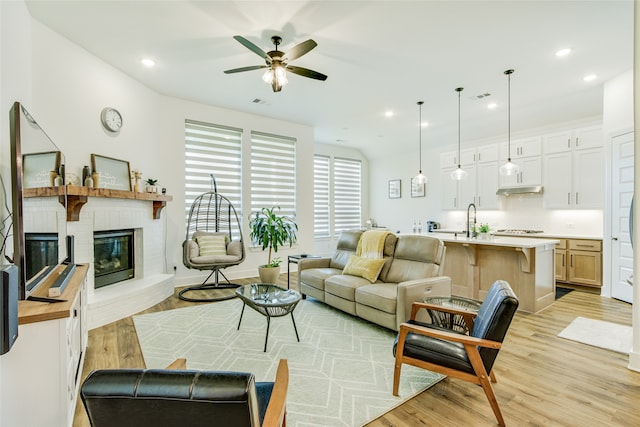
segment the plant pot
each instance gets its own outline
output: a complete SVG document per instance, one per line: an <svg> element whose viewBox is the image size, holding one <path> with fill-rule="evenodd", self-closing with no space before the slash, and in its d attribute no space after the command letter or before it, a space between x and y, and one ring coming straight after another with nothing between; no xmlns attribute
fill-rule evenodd
<svg viewBox="0 0 640 427"><path fill-rule="evenodd" d="M261 266L257 269L259 270L259 275L261 283L276 284L280 274L280 266L276 267L271 267Z"/></svg>
<svg viewBox="0 0 640 427"><path fill-rule="evenodd" d="M146 185L145 189L147 193L157 193L158 191L158 186L156 185Z"/></svg>

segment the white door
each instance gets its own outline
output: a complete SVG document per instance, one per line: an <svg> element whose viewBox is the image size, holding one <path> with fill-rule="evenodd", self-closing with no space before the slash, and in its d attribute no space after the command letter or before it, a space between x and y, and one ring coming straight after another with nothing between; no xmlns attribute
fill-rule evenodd
<svg viewBox="0 0 640 427"><path fill-rule="evenodd" d="M634 176L634 133L630 132L612 138L612 228L611 232L612 240L611 251L612 297L631 303L633 298L633 289L628 279L633 280L632 276L633 270L633 252L630 239L629 226L629 212L633 194ZM640 277L635 280L636 286L640 286ZM637 246L640 242L633 242ZM636 202L640 202L640 198Z"/></svg>

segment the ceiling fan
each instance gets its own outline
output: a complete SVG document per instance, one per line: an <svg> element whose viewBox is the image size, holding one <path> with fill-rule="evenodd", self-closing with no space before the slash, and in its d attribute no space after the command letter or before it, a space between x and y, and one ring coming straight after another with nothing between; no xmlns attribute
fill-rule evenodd
<svg viewBox="0 0 640 427"><path fill-rule="evenodd" d="M314 40L310 39L296 45L286 53L278 50L278 46L282 43L282 38L278 36L272 36L271 40L275 46L275 50L265 52L259 47L242 36L234 36L233 38L250 50L265 59L266 65L260 65L237 68L224 71L224 73L228 74L267 68L262 80L271 85L274 92L279 92L287 82L286 71L306 77L323 81L327 79L326 75L306 68L290 65L287 63L302 56L310 51L318 45Z"/></svg>

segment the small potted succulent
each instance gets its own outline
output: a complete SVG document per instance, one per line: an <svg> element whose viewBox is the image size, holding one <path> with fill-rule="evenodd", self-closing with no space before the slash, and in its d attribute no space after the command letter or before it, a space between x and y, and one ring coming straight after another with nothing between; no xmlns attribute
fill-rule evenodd
<svg viewBox="0 0 640 427"><path fill-rule="evenodd" d="M145 180L146 185L144 190L148 193L157 193L158 191L157 179L156 179L149 178Z"/></svg>
<svg viewBox="0 0 640 427"><path fill-rule="evenodd" d="M486 223L482 224L482 222L479 227L479 235L480 239L489 239L490 237L490 228L488 224Z"/></svg>

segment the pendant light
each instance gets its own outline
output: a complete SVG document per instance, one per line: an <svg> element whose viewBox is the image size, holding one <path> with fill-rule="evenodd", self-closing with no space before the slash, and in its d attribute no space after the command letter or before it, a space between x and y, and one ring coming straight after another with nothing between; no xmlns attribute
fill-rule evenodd
<svg viewBox="0 0 640 427"><path fill-rule="evenodd" d="M455 89L456 92L458 92L458 152L457 156L458 162L458 168L451 173L451 178L458 181L462 180L466 178L468 174L466 171L461 168L460 159L460 101L461 91L464 89L461 87Z"/></svg>
<svg viewBox="0 0 640 427"><path fill-rule="evenodd" d="M421 116L423 101L417 102L419 109L419 172L414 178L416 184L419 185L426 184L427 180L426 176L422 172L422 168L421 164L422 156L421 152L422 140L422 120Z"/></svg>
<svg viewBox="0 0 640 427"><path fill-rule="evenodd" d="M519 168L516 164L511 161L510 152L510 138L511 134L510 121L510 101L511 97L510 92L510 86L511 74L515 71L512 69L504 71L508 78L508 160L505 164L500 167L499 171L500 175L505 176L510 176L515 175L519 172Z"/></svg>

